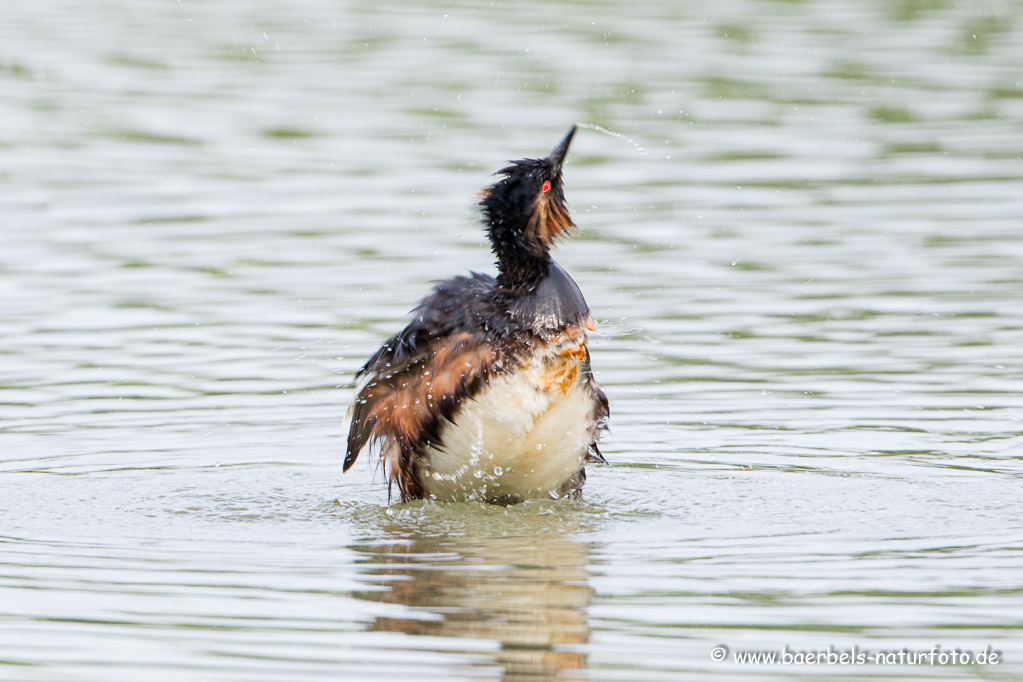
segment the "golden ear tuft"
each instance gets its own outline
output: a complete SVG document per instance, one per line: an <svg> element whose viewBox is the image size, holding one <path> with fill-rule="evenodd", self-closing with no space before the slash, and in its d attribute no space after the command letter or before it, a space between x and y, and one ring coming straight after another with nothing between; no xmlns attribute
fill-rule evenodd
<svg viewBox="0 0 1023 682"><path fill-rule="evenodd" d="M560 236L567 233L574 225L568 213L567 209L549 194L542 193L537 195L532 214L529 219L525 231L527 236L548 246L552 245Z"/></svg>

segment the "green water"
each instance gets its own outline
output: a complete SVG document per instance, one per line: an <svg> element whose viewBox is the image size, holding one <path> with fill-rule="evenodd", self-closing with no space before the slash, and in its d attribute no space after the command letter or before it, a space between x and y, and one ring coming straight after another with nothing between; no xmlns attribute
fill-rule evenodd
<svg viewBox="0 0 1023 682"><path fill-rule="evenodd" d="M0 681L508 680L1019 679L1023 674L1023 372L1023 2L990 0L449 3L14 0L0 9ZM506 509L464 505L387 506L386 486L367 458L342 477L343 418L355 372L437 279L493 266L471 202L505 160L546 153L573 121L583 125L566 164L566 194L580 231L556 255L583 290L599 324L590 342L595 372L611 399L612 431L601 448L614 466L591 470L584 501L534 502ZM736 652L931 649L1000 652L998 665L740 665Z"/></svg>

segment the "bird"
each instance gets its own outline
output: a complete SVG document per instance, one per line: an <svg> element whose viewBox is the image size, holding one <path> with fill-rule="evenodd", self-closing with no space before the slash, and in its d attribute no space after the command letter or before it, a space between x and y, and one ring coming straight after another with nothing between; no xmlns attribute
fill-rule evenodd
<svg viewBox="0 0 1023 682"><path fill-rule="evenodd" d="M500 178L477 195L482 222L496 260L497 276L474 272L442 281L413 309L410 324L386 341L357 373L357 391L348 411L349 430L343 472L347 472L367 444L377 452L388 483L389 503L396 489L402 503L422 499L444 502L471 501L509 505L537 498L579 497L586 478L586 465L606 462L597 444L610 416L608 399L592 373L586 333L595 329L592 314L576 282L551 258L551 246L575 227L566 204L561 170L576 129L575 124L547 157L515 160L494 174Z"/></svg>

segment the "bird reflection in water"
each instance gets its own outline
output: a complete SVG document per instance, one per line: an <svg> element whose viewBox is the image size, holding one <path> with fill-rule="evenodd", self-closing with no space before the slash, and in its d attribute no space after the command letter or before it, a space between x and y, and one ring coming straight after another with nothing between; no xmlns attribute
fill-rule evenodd
<svg viewBox="0 0 1023 682"><path fill-rule="evenodd" d="M487 513L481 528L468 520L423 524L398 518L374 529L375 542L352 547L364 555L363 575L387 589L357 593L359 599L407 606L423 618L376 617L369 630L421 636L491 640L500 647L484 665L502 667L504 681L531 679L582 679L588 662L584 650L590 635L587 613L594 591L589 585L589 544L572 538L577 532L559 532L545 528L542 504L526 504L511 509L511 517L530 517L531 523L501 515L504 510ZM407 511L446 516L436 504ZM479 647L467 647L478 656ZM450 507L474 506L470 503Z"/></svg>

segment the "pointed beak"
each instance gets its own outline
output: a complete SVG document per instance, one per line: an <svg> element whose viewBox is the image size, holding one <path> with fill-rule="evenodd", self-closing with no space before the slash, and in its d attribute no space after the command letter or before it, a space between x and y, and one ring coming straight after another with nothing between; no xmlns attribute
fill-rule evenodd
<svg viewBox="0 0 1023 682"><path fill-rule="evenodd" d="M561 142L556 146L547 158L553 163L555 176L560 173L563 161L567 153L569 146L576 131L577 127L573 125Z"/></svg>

